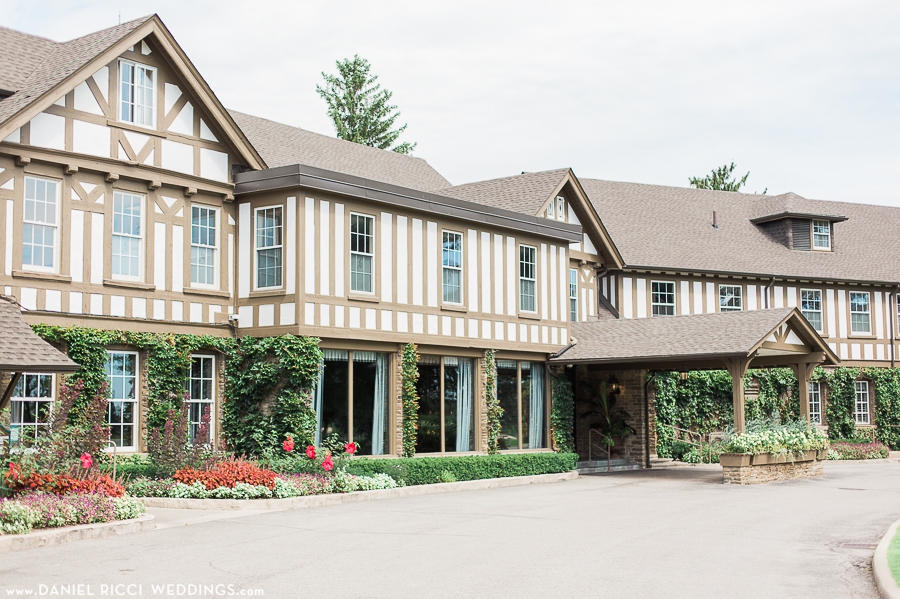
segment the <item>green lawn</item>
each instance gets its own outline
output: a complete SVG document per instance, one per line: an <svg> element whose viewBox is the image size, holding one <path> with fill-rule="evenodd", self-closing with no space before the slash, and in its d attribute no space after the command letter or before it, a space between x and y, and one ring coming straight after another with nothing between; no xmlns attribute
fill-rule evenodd
<svg viewBox="0 0 900 599"><path fill-rule="evenodd" d="M888 547L887 554L888 564L895 581L900 585L900 529L894 535Z"/></svg>

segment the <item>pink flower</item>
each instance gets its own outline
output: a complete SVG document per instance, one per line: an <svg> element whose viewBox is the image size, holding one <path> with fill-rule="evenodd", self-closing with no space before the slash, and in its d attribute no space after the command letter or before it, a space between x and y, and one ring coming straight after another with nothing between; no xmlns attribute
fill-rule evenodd
<svg viewBox="0 0 900 599"><path fill-rule="evenodd" d="M282 447L284 451L289 452L293 451L295 445L292 436L288 435L285 441L283 442Z"/></svg>
<svg viewBox="0 0 900 599"><path fill-rule="evenodd" d="M92 466L92 458L90 454L85 452L80 457L81 464L84 469L90 469Z"/></svg>
<svg viewBox="0 0 900 599"><path fill-rule="evenodd" d="M324 459L322 466L325 471L331 471L334 467L334 463L330 454Z"/></svg>
<svg viewBox="0 0 900 599"><path fill-rule="evenodd" d="M312 445L308 445L305 452L309 459L314 459L316 458L316 454L315 447Z"/></svg>
<svg viewBox="0 0 900 599"><path fill-rule="evenodd" d="M357 450L357 445L353 442L349 442L345 444L345 452L351 455L353 455Z"/></svg>

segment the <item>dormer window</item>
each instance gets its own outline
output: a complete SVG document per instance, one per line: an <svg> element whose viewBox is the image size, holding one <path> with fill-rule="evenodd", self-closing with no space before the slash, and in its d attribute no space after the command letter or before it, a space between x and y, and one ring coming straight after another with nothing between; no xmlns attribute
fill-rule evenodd
<svg viewBox="0 0 900 599"><path fill-rule="evenodd" d="M813 249L818 250L831 250L831 240L830 221L824 220L813 220L812 223L813 245Z"/></svg>
<svg viewBox="0 0 900 599"><path fill-rule="evenodd" d="M554 201L550 201L547 208L546 213L547 218L554 219L555 217L555 203Z"/></svg>
<svg viewBox="0 0 900 599"><path fill-rule="evenodd" d="M562 221L566 221L566 209L565 198L562 196L557 196L556 200L557 208L557 219Z"/></svg>
<svg viewBox="0 0 900 599"><path fill-rule="evenodd" d="M120 121L151 128L155 126L155 107L156 95L155 91L156 69L145 65L122 59L119 64L120 68L120 106L119 117Z"/></svg>

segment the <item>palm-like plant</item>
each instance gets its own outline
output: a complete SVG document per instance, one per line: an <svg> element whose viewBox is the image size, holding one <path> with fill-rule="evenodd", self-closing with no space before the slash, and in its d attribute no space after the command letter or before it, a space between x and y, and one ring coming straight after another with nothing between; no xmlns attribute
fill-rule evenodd
<svg viewBox="0 0 900 599"><path fill-rule="evenodd" d="M615 444L615 437L625 438L636 432L625 420L631 418L630 414L623 409L616 406L616 397L619 391L611 391L607 383L603 380L597 388L589 384L582 384L587 392L585 396L589 399L589 408L582 413L582 417L594 416L589 424L589 428L598 432L601 436L601 442L607 449L607 472L610 468L611 449Z"/></svg>

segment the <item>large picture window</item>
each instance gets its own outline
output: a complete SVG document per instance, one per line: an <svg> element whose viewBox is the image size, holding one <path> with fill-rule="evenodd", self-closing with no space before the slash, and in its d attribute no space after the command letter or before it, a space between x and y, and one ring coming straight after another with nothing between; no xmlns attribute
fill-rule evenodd
<svg viewBox="0 0 900 599"><path fill-rule="evenodd" d="M351 292L374 293L374 217L357 214L350 214L350 266Z"/></svg>
<svg viewBox="0 0 900 599"><path fill-rule="evenodd" d="M419 374L417 389L419 400L418 425L416 447L418 453L441 453L475 451L475 441L474 414L475 408L474 385L474 360L466 358L422 355L418 364Z"/></svg>
<svg viewBox="0 0 900 599"><path fill-rule="evenodd" d="M115 191L113 201L112 246L112 275L119 277L135 280L139 280L143 274L141 269L143 244L142 231L143 233L142 218L143 196L127 192Z"/></svg>
<svg viewBox="0 0 900 599"><path fill-rule="evenodd" d="M24 373L20 378L13 391L10 401L10 443L21 442L27 444L49 431L51 411L54 398L54 377L50 374L36 374Z"/></svg>
<svg viewBox="0 0 900 599"><path fill-rule="evenodd" d="M260 289L281 287L282 283L283 247L282 235L283 235L282 207L268 207L256 209L256 287Z"/></svg>
<svg viewBox="0 0 900 599"><path fill-rule="evenodd" d="M822 304L822 294L821 290L801 289L801 311L803 315L810 324L817 332L822 333L823 329Z"/></svg>
<svg viewBox="0 0 900 599"><path fill-rule="evenodd" d="M869 386L868 381L855 381L855 410L854 415L856 424L870 424L869 399Z"/></svg>
<svg viewBox="0 0 900 599"><path fill-rule="evenodd" d="M390 357L387 353L325 349L319 380L315 390L314 401L317 420L316 445L333 435L340 441L351 441L357 444L361 455L381 455L389 453L390 411L388 401L390 369Z"/></svg>
<svg viewBox="0 0 900 599"><path fill-rule="evenodd" d="M22 260L23 268L34 270L54 271L58 266L58 260L59 184L55 181L25 176L23 239L23 249Z"/></svg>
<svg viewBox="0 0 900 599"><path fill-rule="evenodd" d="M209 424L204 442L214 439L213 427L215 418L215 358L211 355L192 355L190 374L187 383L187 401L189 405L189 435L193 440L206 417Z"/></svg>
<svg viewBox="0 0 900 599"><path fill-rule="evenodd" d="M155 90L156 70L150 67L129 61L121 60L120 65L120 121L148 127L155 127L155 108L156 94Z"/></svg>
<svg viewBox="0 0 900 599"><path fill-rule="evenodd" d="M536 297L536 276L537 272L536 263L536 248L531 246L521 245L520 250L519 272L520 292L520 310L524 312L537 312Z"/></svg>
<svg viewBox="0 0 900 599"><path fill-rule="evenodd" d="M733 311L741 311L743 306L742 301L742 287L733 285L719 285L719 308L720 312Z"/></svg>
<svg viewBox="0 0 900 599"><path fill-rule="evenodd" d="M531 362L497 359L497 382L498 400L504 412L501 418L500 449L527 449L544 448L548 446L546 391L545 386L544 364L540 362Z"/></svg>
<svg viewBox="0 0 900 599"><path fill-rule="evenodd" d="M870 296L868 292L850 292L850 307L851 333L871 334L870 306Z"/></svg>
<svg viewBox="0 0 900 599"><path fill-rule="evenodd" d="M443 231L442 253L443 301L449 303L458 304L462 302L461 288L462 284L462 256L463 246L462 235L458 233Z"/></svg>
<svg viewBox="0 0 900 599"><path fill-rule="evenodd" d="M138 380L137 376L138 362L138 356L135 352L115 351L108 351L106 371L109 382L108 421L111 431L110 439L120 449L132 450L136 449L137 441L135 434Z"/></svg>
<svg viewBox="0 0 900 599"><path fill-rule="evenodd" d="M215 208L200 206L192 206L191 241L191 283L213 287L216 283L217 233L217 212Z"/></svg>
<svg viewBox="0 0 900 599"><path fill-rule="evenodd" d="M651 298L652 316L658 316L675 315L675 283L668 281L651 281Z"/></svg>
<svg viewBox="0 0 900 599"><path fill-rule="evenodd" d="M809 393L809 406L810 422L813 424L821 424L821 409L822 405L821 400L821 383L812 381L808 383Z"/></svg>

